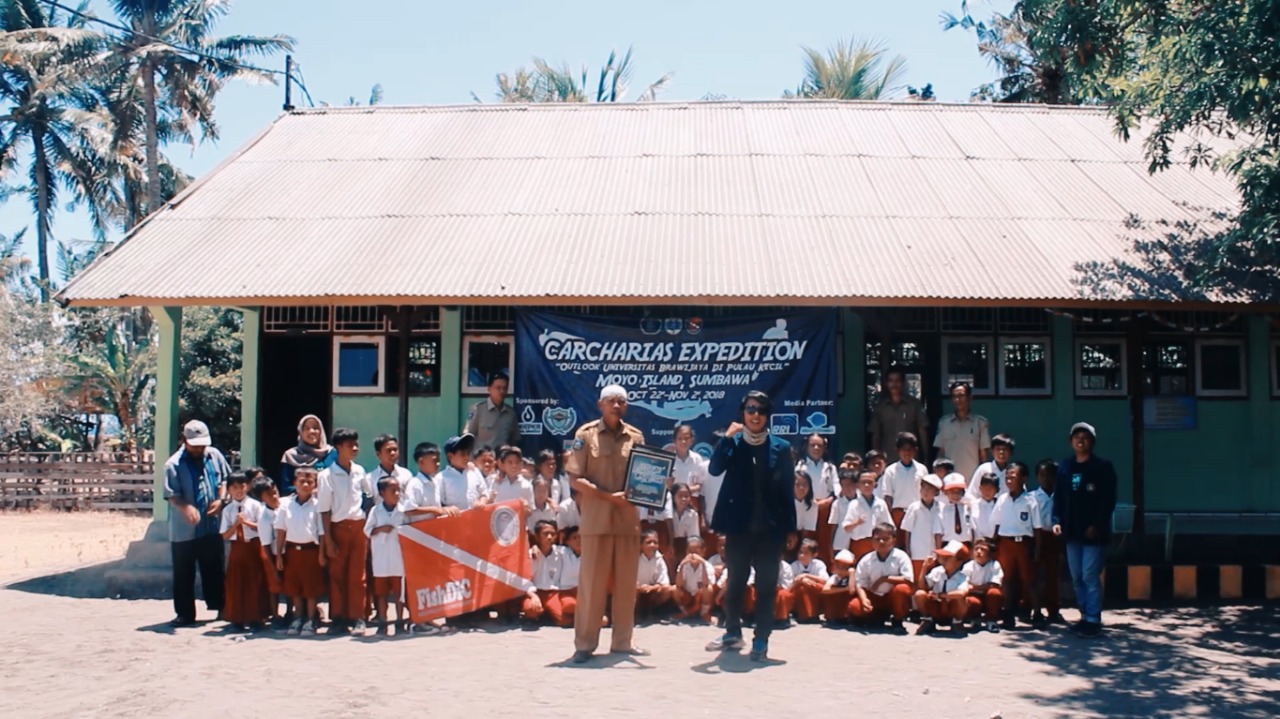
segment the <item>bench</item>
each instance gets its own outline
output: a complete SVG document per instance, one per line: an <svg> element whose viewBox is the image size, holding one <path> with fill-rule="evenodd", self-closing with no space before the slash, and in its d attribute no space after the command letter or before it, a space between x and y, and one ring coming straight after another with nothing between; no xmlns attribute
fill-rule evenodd
<svg viewBox="0 0 1280 719"><path fill-rule="evenodd" d="M1153 533L1153 524L1158 523L1162 528L1165 539L1165 561L1172 561L1174 537L1176 533L1189 534L1222 534L1224 522L1230 525L1229 534L1236 535L1280 535L1280 512L1145 512L1144 517L1147 523L1147 534Z"/></svg>

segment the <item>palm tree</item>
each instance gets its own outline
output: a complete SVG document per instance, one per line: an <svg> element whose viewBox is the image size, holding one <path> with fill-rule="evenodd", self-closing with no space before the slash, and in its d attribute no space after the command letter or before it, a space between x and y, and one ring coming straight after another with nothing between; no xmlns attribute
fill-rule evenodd
<svg viewBox="0 0 1280 719"><path fill-rule="evenodd" d="M104 41L103 35L85 29L81 15L60 16L55 7L46 13L44 3L37 0L0 0L0 102L8 107L8 113L0 117L0 173L8 174L19 165L19 155L29 148L27 193L36 215L37 264L41 298L47 302L50 292L49 246L53 238L53 213L61 189L73 193L76 202L86 202L98 233L105 233L106 221L101 194L101 156L97 156L92 136L100 131L105 118L96 111L96 100L85 82L98 68Z"/></svg>
<svg viewBox="0 0 1280 719"><path fill-rule="evenodd" d="M632 51L631 46L619 62L615 51L611 51L606 64L602 67L593 94L588 81L588 73L585 66L578 75L567 65L557 68L540 58L533 58L533 71L520 66L513 74L500 73L496 76L497 98L503 102L621 102L628 91L633 72L631 65ZM653 101L675 74L668 72L645 88L635 101L640 102Z"/></svg>
<svg viewBox="0 0 1280 719"><path fill-rule="evenodd" d="M796 92L784 91L785 98L815 98L849 100L873 100L886 99L900 90L907 69L906 60L900 55L886 59L887 49L878 41L858 41L851 39L838 41L824 52L808 47L802 47L805 54L805 75Z"/></svg>
<svg viewBox="0 0 1280 719"><path fill-rule="evenodd" d="M82 323L86 319L103 329L97 340L69 359L72 367L63 388L81 413L95 415L110 414L118 418L126 450L133 449L143 430L144 421L154 389L155 350L148 335L139 335L129 330L129 317L127 315L102 323L101 317L79 318Z"/></svg>
<svg viewBox="0 0 1280 719"><path fill-rule="evenodd" d="M294 40L286 35L212 37L214 26L230 10L231 0L111 0L119 21L130 29L129 33L113 38L113 57L109 63L125 73L127 80L119 88L128 95L117 99L118 108L141 110L145 141L146 187L144 214L156 210L164 200L164 179L160 153L162 113L179 133L193 133L198 125L202 139L217 139L218 129L213 116L215 96L227 82L237 79L274 83L273 74L250 66L250 60L293 49ZM135 117L117 117L119 124L133 128Z"/></svg>
<svg viewBox="0 0 1280 719"><path fill-rule="evenodd" d="M1086 100L1097 101L1098 97L1087 97L1080 80L1068 67L1071 52L1057 37L1038 32L1037 25L1027 17L1022 3L1017 3L1009 15L993 13L989 21L974 20L967 0L961 0L961 16L943 12L942 21L944 31L956 28L974 31L978 44L978 52L1001 74L997 80L978 87L972 92L972 99L992 102L1013 103L1078 104Z"/></svg>

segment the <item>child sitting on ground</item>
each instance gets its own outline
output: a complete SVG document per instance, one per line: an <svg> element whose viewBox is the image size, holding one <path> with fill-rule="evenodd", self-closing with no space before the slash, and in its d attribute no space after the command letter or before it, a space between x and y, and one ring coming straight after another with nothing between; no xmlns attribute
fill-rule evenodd
<svg viewBox="0 0 1280 719"><path fill-rule="evenodd" d="M549 520L540 520L534 527L536 542L530 551L533 562L532 584L523 603L523 612L526 619L536 622L546 616L557 626L564 627L573 626L576 605L577 572L571 577L566 577L568 565L571 561L576 565L577 558L569 548L555 543L558 533L555 523ZM565 587L567 578L573 581L573 587Z"/></svg>
<svg viewBox="0 0 1280 719"><path fill-rule="evenodd" d="M816 556L819 546L815 540L805 540L801 543L798 559L790 565L793 579L789 589L791 594L797 620L801 623L810 623L818 620L821 609L821 596L829 578L828 571L824 562Z"/></svg>
<svg viewBox="0 0 1280 719"><path fill-rule="evenodd" d="M905 633L903 623L908 613L913 591L913 568L910 559L906 553L895 547L896 533L892 524L877 525L872 532L876 550L859 560L854 572L853 590L855 595L849 602L848 610L850 617L859 622L881 625L888 618L895 633Z"/></svg>
<svg viewBox="0 0 1280 719"><path fill-rule="evenodd" d="M991 543L985 539L979 539L974 544L973 559L965 565L963 571L968 577L969 585L968 600L970 607L968 615L974 619L970 631L976 631L979 626L979 618L985 614L987 630L993 633L1000 632L998 620L1003 608L1003 595L1002 591L1003 573L1000 563L991 556Z"/></svg>
<svg viewBox="0 0 1280 719"><path fill-rule="evenodd" d="M968 594L970 588L963 567L968 558L968 549L960 541L952 541L936 550L935 556L926 561L924 584L914 594L914 604L924 618L916 631L917 635L933 634L938 625L953 627L958 631L963 631L964 623L969 611Z"/></svg>
<svg viewBox="0 0 1280 719"><path fill-rule="evenodd" d="M714 599L713 595L715 578L714 569L704 557L705 543L699 535L688 537L687 552L677 568L673 596L679 611L676 618L682 620L698 615L703 622L709 622Z"/></svg>
<svg viewBox="0 0 1280 719"><path fill-rule="evenodd" d="M641 537L641 551L638 561L636 610L637 618L650 616L658 613L671 601L674 588L671 584L666 561L660 551L657 531L650 529L643 531Z"/></svg>
<svg viewBox="0 0 1280 719"><path fill-rule="evenodd" d="M848 618L848 608L853 595L850 586L856 562L853 553L849 550L842 550L833 558L833 566L821 592L821 604L824 620L830 624L844 623Z"/></svg>

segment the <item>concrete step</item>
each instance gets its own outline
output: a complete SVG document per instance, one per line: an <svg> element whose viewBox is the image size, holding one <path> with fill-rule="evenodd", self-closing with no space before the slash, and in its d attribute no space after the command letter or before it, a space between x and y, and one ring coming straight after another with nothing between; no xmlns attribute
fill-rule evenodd
<svg viewBox="0 0 1280 719"><path fill-rule="evenodd" d="M126 553L125 564L130 567L137 568L153 568L162 569L167 572L172 568L171 544L166 541L155 541L148 539L131 542Z"/></svg>
<svg viewBox="0 0 1280 719"><path fill-rule="evenodd" d="M143 541L168 542L168 526L166 521L152 521L148 526Z"/></svg>

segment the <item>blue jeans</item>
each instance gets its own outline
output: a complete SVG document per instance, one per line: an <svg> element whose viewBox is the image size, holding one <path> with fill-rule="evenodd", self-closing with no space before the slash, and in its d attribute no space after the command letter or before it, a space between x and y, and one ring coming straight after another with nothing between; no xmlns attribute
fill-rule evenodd
<svg viewBox="0 0 1280 719"><path fill-rule="evenodd" d="M1069 541L1066 545L1067 559L1078 606L1085 621L1101 624L1102 594L1101 576L1105 568L1106 545L1090 545Z"/></svg>

